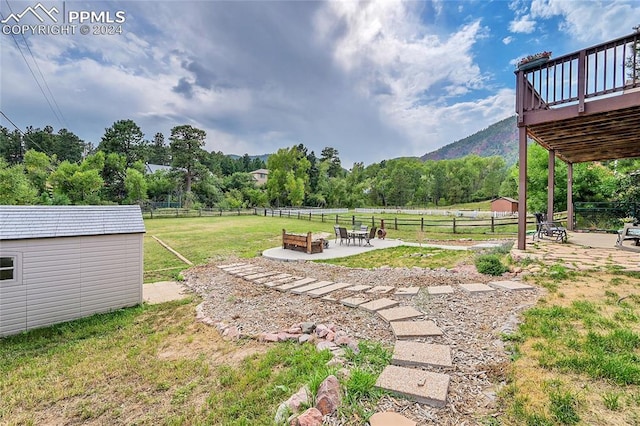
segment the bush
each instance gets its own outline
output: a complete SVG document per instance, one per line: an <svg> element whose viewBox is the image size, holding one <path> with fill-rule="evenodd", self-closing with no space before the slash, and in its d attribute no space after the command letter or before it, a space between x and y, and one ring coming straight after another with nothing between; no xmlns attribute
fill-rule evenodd
<svg viewBox="0 0 640 426"><path fill-rule="evenodd" d="M479 273L497 276L501 275L507 271L507 267L502 263L500 257L495 254L486 254L477 256L475 261L475 265Z"/></svg>

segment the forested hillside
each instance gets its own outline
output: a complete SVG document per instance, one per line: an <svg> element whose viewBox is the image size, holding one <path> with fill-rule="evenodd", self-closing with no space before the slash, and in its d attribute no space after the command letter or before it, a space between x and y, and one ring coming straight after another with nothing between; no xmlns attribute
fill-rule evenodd
<svg viewBox="0 0 640 426"><path fill-rule="evenodd" d="M496 123L472 135L438 149L438 150L428 153L421 157L422 161L429 160L434 160L455 159L464 157L471 154L475 154L482 157L499 156L503 158L508 166L515 164L518 156L518 132L516 122L516 117L512 116Z"/></svg>

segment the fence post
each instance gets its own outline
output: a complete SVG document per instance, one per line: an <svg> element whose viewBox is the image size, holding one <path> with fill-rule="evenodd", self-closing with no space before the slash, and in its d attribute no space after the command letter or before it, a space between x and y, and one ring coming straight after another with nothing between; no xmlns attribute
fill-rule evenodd
<svg viewBox="0 0 640 426"><path fill-rule="evenodd" d="M495 233L495 229L494 218L492 215L491 220L491 232L494 233Z"/></svg>
<svg viewBox="0 0 640 426"><path fill-rule="evenodd" d="M352 215L352 224L350 225L354 226L355 224L355 215Z"/></svg>
<svg viewBox="0 0 640 426"><path fill-rule="evenodd" d="M309 221L312 221L312 214L313 213L309 212Z"/></svg>
<svg viewBox="0 0 640 426"><path fill-rule="evenodd" d="M324 213L321 213L321 220L323 224L324 222Z"/></svg>
<svg viewBox="0 0 640 426"><path fill-rule="evenodd" d="M424 217L421 217L421 232L425 231L424 230Z"/></svg>
<svg viewBox="0 0 640 426"><path fill-rule="evenodd" d="M340 215L336 214L336 223L338 226L339 222L339 216Z"/></svg>
<svg viewBox="0 0 640 426"><path fill-rule="evenodd" d="M179 210L180 209L176 208L176 217L179 217Z"/></svg>
<svg viewBox="0 0 640 426"><path fill-rule="evenodd" d="M267 214L267 210L265 207L264 211L264 215L266 218Z"/></svg>
<svg viewBox="0 0 640 426"><path fill-rule="evenodd" d="M199 211L199 217L203 216L202 215L202 209L197 210Z"/></svg>
<svg viewBox="0 0 640 426"><path fill-rule="evenodd" d="M394 217L394 229L397 230L398 230L398 224L397 217Z"/></svg>
<svg viewBox="0 0 640 426"><path fill-rule="evenodd" d="M153 219L153 208L151 209L150 210L151 217L149 218Z"/></svg>
<svg viewBox="0 0 640 426"><path fill-rule="evenodd" d="M298 219L300 219L300 211L298 211Z"/></svg>
<svg viewBox="0 0 640 426"><path fill-rule="evenodd" d="M238 216L240 216L241 215L240 210L240 208L238 208Z"/></svg>
<svg viewBox="0 0 640 426"><path fill-rule="evenodd" d="M454 215L453 220L453 232L455 235L456 231L456 220Z"/></svg>
<svg viewBox="0 0 640 426"><path fill-rule="evenodd" d="M223 213L222 208L218 209L220 210L220 217L222 217L222 211Z"/></svg>

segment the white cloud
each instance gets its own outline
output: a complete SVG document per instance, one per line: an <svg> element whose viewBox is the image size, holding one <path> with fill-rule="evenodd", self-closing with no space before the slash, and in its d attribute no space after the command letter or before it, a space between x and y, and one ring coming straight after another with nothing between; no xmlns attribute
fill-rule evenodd
<svg viewBox="0 0 640 426"><path fill-rule="evenodd" d="M512 36L507 36L502 39L503 44L508 45L515 40L514 39Z"/></svg>
<svg viewBox="0 0 640 426"><path fill-rule="evenodd" d="M535 30L536 26L536 22L528 15L524 15L517 18L510 22L509 27L509 31L516 33L523 33L527 34L531 33Z"/></svg>
<svg viewBox="0 0 640 426"><path fill-rule="evenodd" d="M596 42L616 38L633 32L632 28L640 22L640 8L636 0L615 0L610 2L594 1L537 0L533 0L531 6L531 16L537 18L550 19L554 17L561 17L559 29L581 42Z"/></svg>

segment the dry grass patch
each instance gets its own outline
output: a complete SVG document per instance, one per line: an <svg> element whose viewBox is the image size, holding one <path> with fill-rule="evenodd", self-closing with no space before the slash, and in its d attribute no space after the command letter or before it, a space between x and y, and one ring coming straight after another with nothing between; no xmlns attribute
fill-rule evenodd
<svg viewBox="0 0 640 426"><path fill-rule="evenodd" d="M509 385L504 388L502 395L507 414L502 418L502 424L551 425L584 424L593 425L617 425L640 424L640 280L636 274L591 271L565 274L561 269L550 267L546 274L536 279L536 283L549 288L550 292L537 306L524 314L524 322L517 333L508 339L514 342L514 361Z"/></svg>

